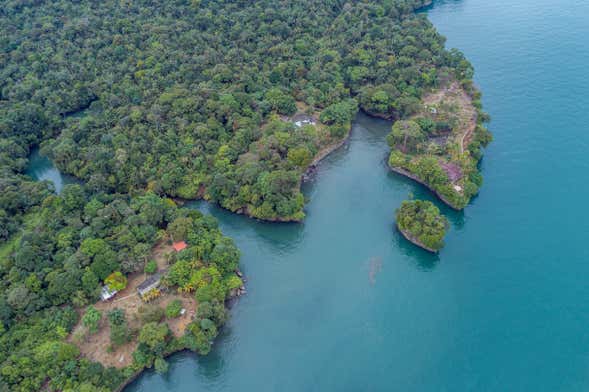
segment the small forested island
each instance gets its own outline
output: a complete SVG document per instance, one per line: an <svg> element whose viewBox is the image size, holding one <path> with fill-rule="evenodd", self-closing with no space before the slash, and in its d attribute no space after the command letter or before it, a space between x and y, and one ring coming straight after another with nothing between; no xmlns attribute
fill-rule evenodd
<svg viewBox="0 0 589 392"><path fill-rule="evenodd" d="M396 219L396 225L398 229L406 239L418 246L431 252L437 252L442 248L444 244L443 240L449 224L446 218L442 216L439 209L430 201L416 200L409 201L405 200L397 210L395 215Z"/></svg>

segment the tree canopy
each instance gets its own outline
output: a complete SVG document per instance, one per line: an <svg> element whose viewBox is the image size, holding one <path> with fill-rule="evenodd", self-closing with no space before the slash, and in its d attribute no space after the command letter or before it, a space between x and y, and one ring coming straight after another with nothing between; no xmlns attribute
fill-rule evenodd
<svg viewBox="0 0 589 392"><path fill-rule="evenodd" d="M431 250L437 251L443 247L443 241L448 225L447 219L441 215L439 210L434 204L429 201L417 200L410 201L404 200L396 212L396 222L399 229L411 240L419 245L422 245Z"/></svg>
<svg viewBox="0 0 589 392"><path fill-rule="evenodd" d="M480 93L472 85L471 78L460 81L449 79L443 87L431 91L424 99L425 104L421 105L419 111L409 119L396 121L387 137L387 141L391 148L388 164L394 169L409 172L412 178L416 177L431 189L447 204L456 209L463 209L477 192L482 184L482 177L479 171L478 163L482 156L482 150L491 140L491 134L482 124L490 119L480 108Z"/></svg>
<svg viewBox="0 0 589 392"><path fill-rule="evenodd" d="M300 176L320 148L344 136L358 106L374 115L403 119L416 111L423 91L433 87L450 74L468 74L470 67L459 52L444 49L444 40L424 16L413 13L425 0L384 0L365 2L290 0L277 4L269 0L246 2L225 0L136 2L113 0L97 2L83 0L73 3L64 0L34 2L7 0L0 15L0 29L5 33L0 41L4 53L0 60L0 136L0 162L7 162L10 181L0 186L7 188L29 187L28 196L14 195L0 213L0 235L14 231L13 224L2 217L20 215L46 195L46 185L34 184L21 176L30 148L38 144L60 169L85 181L91 191L126 192L149 189L161 195L192 199L205 197L229 209L263 219L302 220L304 201L299 189ZM315 131L304 130L283 119L299 110L321 113Z"/></svg>
<svg viewBox="0 0 589 392"><path fill-rule="evenodd" d="M214 218L179 207L169 198L208 199L232 211L267 220L303 220L304 198L300 191L301 176L320 151L343 140L358 109L386 118L408 120L419 111L423 94L450 79L469 80L473 70L460 52L443 48L445 42L423 15L413 13L428 0L322 1L308 0L258 1L218 0L169 1L85 0L5 0L0 11L0 245L0 390L33 391L45 389L66 391L115 390L122 381L144 367L153 366L163 373L167 368L163 355L185 347L206 355L226 318L225 298L243 283L234 273L240 254L233 241L223 236ZM99 299L101 285L123 289L128 274L143 270L155 272L150 251L163 238L186 241L189 246L175 257L162 283L172 289L195 296L200 305L181 339L172 336L160 308L140 310L141 326L132 365L122 370L107 368L81 357L78 348L67 339L83 312L82 324L93 332L101 327L102 315L93 307L80 311ZM67 185L58 196L49 182L34 182L25 173L28 157L35 147L50 158L61 171L76 176L83 185ZM112 345L122 345L132 338L123 311L106 313ZM298 127L293 118L304 113L318 121Z"/></svg>
<svg viewBox="0 0 589 392"><path fill-rule="evenodd" d="M213 318L217 329L225 320L224 300L229 290L240 255L233 242L222 235L214 218L193 210L178 208L175 203L150 192L134 198L125 195L89 194L79 185L67 185L61 195L48 196L36 212L37 220L29 227L25 227L16 250L0 259L0 345L0 390L37 391L50 376L50 390L79 390L84 383L112 390L125 378L151 363L170 347L198 349L186 342L170 339L157 323L163 316L163 309L159 318L141 334L137 357L147 362L136 362L127 370L105 369L100 365L78 358L77 348L65 340L79 319L74 307L83 307L98 300L103 281L113 289L122 289L126 283L126 274L143 270L155 244L164 237L167 227L178 221L185 222L188 247L184 253L191 258L190 273L198 275L199 288L196 292L205 304L205 309L215 309L205 315ZM120 346L131 338L123 311L117 310L107 314L111 344ZM82 318L82 324L92 334L104 326L101 312L89 305ZM207 351L216 329L208 332L208 340L201 342L202 351ZM48 361L49 352L56 352L55 357Z"/></svg>

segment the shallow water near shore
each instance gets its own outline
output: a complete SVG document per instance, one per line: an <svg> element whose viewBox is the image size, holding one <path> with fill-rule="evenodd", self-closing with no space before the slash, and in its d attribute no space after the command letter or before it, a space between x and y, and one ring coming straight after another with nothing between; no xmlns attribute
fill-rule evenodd
<svg viewBox="0 0 589 392"><path fill-rule="evenodd" d="M484 94L484 108L494 118L489 127L495 137L481 165L485 182L480 193L463 212L450 211L421 186L387 170L385 137L391 123L358 114L349 142L320 163L315 179L304 185L308 216L302 224L272 224L255 221L201 202L190 205L216 215L225 234L232 236L242 251L241 268L248 280L248 293L232 307L230 320L206 358L183 352L169 357L170 371L165 377L146 370L125 392L258 391L587 391L589 387L589 251L585 244L589 233L588 186L589 106L589 79L586 75L589 64L589 2L577 0L549 1L438 0L427 11L429 18L448 39L448 46L460 48L476 68L476 81ZM452 223L444 249L436 256L413 246L394 230L393 212L409 194L435 201Z"/></svg>

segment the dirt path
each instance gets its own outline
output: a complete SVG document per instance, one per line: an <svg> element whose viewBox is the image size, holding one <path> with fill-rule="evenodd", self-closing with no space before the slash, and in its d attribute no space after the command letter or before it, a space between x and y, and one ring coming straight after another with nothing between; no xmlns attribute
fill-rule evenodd
<svg viewBox="0 0 589 392"><path fill-rule="evenodd" d="M476 127L476 114L475 117L472 121L472 126L469 126L466 131L462 136L460 140L460 151L461 155L464 154L464 151L467 147L473 134Z"/></svg>
<svg viewBox="0 0 589 392"><path fill-rule="evenodd" d="M457 132L457 138L461 156L467 148L476 127L477 113L472 104L472 99L463 89L458 82L454 81L449 86L433 92L423 97L423 101L424 105L429 106L439 105L443 102L456 105L457 109L456 115L458 116L460 123Z"/></svg>

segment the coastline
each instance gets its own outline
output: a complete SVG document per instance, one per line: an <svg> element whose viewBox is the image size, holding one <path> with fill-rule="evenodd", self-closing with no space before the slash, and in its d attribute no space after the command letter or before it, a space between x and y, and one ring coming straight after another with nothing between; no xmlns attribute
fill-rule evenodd
<svg viewBox="0 0 589 392"><path fill-rule="evenodd" d="M457 211L462 211L464 208L459 208L449 202L446 198L424 181L415 175L404 169L399 167L388 165L390 170L400 175L404 176L413 180L423 185L438 197L442 201L447 205L453 209Z"/></svg>
<svg viewBox="0 0 589 392"><path fill-rule="evenodd" d="M316 173L317 168L320 163L332 153L337 150L348 142L350 138L353 126L350 124L348 131L344 137L324 147L314 156L312 161L303 172L300 177L298 186L299 190L303 182L310 181ZM462 212L463 208L458 208L450 202L443 196L424 181L403 168L387 165L391 171L408 178L424 186L438 197L445 204L454 210ZM281 218L281 217L269 219L252 216L247 207L243 207L235 211L226 208L216 202L214 203L223 209L239 215L243 215L251 219L255 219L259 221L273 223L301 223L304 219ZM440 250L434 249L427 246L403 229L402 230L396 222L395 227L407 241L420 248L432 254L438 254ZM121 392L141 376L146 371L153 368L144 368L134 373L117 388L114 392ZM370 117L389 121L393 123L396 121L394 116L378 113L374 113L364 109L360 108L360 110ZM209 202L204 196L206 188L202 186L196 199L190 199L174 198L174 200L183 203L191 201L202 200ZM177 353L188 352L198 355L198 353L187 348L182 348L164 353L163 358L167 358ZM414 9L416 13L421 12L425 9L433 5L433 0L425 0L422 5ZM472 136L473 130L469 136Z"/></svg>
<svg viewBox="0 0 589 392"><path fill-rule="evenodd" d="M145 368L134 373L112 392L122 392L125 388L139 377L145 370ZM183 350L179 350L173 352L169 354L163 355L165 359L168 355L172 355L173 353L182 351Z"/></svg>
<svg viewBox="0 0 589 392"><path fill-rule="evenodd" d="M352 124L350 124L348 131L345 136L341 139L327 145L318 152L314 157L311 163L307 167L300 177L298 186L299 190L303 182L309 181L315 173L317 167L322 160L341 147L349 140L352 130ZM248 206L242 207L237 210L233 211L224 207L219 202L213 202L219 207L239 215L243 215L249 218L265 222L280 223L300 223L305 219L283 218L279 217L270 219L261 218L252 216L247 207ZM208 201L204 196L206 191L204 187L201 187L197 196L195 199L186 199L178 197L173 197L172 200L178 204L181 205L191 201L203 200Z"/></svg>
<svg viewBox="0 0 589 392"><path fill-rule="evenodd" d="M433 0L424 0L422 5L415 8L415 12L422 12L426 10L429 7L433 5Z"/></svg>
<svg viewBox="0 0 589 392"><path fill-rule="evenodd" d="M129 385L134 381L145 371L150 368L146 367L142 369L135 372L120 384L113 392L121 392ZM163 358L167 358L172 355L180 352L187 351L194 353L195 355L199 355L197 353L189 349L185 348L181 348L164 353Z"/></svg>
<svg viewBox="0 0 589 392"><path fill-rule="evenodd" d="M316 154L312 161L308 166L301 176L301 182L308 181L315 172L317 167L320 162L333 152L343 146L350 138L352 129L351 123L348 131L342 139L335 142L326 146Z"/></svg>
<svg viewBox="0 0 589 392"><path fill-rule="evenodd" d="M394 122L394 116L381 113L378 113L372 112L366 109L361 108L360 110L364 113L370 117L377 118L384 120L390 121Z"/></svg>
<svg viewBox="0 0 589 392"><path fill-rule="evenodd" d="M402 234L405 239L417 246L423 249L432 253L436 254L440 251L432 248L428 247L402 229L400 228L398 224L395 225L398 231Z"/></svg>
<svg viewBox="0 0 589 392"><path fill-rule="evenodd" d="M238 298L246 294L245 283L246 281L241 270L238 269L234 272L243 280L243 284L241 288L235 289L233 293L226 299L224 305L227 311L230 309ZM148 369L151 369L151 367L145 367L139 370L138 370L132 374L119 385L113 392L121 392L130 384L134 381L144 372ZM197 353L197 352L185 347L174 349L164 352L162 358L167 358L177 353L183 352L185 351L193 353L195 355L201 355Z"/></svg>

